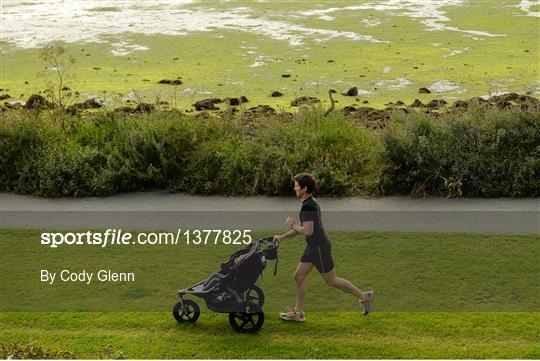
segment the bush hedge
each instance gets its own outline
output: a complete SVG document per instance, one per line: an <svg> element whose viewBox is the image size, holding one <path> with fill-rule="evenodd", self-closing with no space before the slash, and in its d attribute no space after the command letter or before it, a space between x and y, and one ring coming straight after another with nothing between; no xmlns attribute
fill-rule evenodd
<svg viewBox="0 0 540 361"><path fill-rule="evenodd" d="M318 110L307 110L298 115L293 121L285 122L278 116L261 119L206 117L187 116L174 111L135 116L125 116L113 113L97 113L70 120L70 128L64 130L45 112L37 114L24 111L7 112L0 128L0 189L49 197L70 196L106 195L122 192L156 189L166 189L201 194L245 195L264 194L290 194L293 174L307 170L316 174L320 182L320 193L327 195L371 194L376 190L383 150L380 138L371 131L362 128L340 115L325 119Z"/></svg>
<svg viewBox="0 0 540 361"><path fill-rule="evenodd" d="M466 112L452 112L437 119L422 113L395 116L383 135L387 160L383 183L389 192L400 192L418 194L441 194L492 197L506 196L515 197L540 196L540 117L538 111L502 110L486 107L480 107Z"/></svg>
<svg viewBox="0 0 540 361"><path fill-rule="evenodd" d="M123 192L161 189L199 194L250 195L262 194L277 195L291 194L292 175L306 170L318 178L318 194L327 196L370 195L403 193L417 195L432 194L494 197L503 196L540 196L540 111L536 109L499 109L477 106L465 111L446 111L436 116L417 111L394 112L387 126L383 131L370 130L359 121L337 112L326 118L322 108L305 108L293 115L285 113L261 117L244 114L223 116L211 115L187 115L174 110L135 115L101 111L81 115L67 116L60 122L55 114L45 111L8 110L3 113L0 128L0 190L50 197L69 196L102 196Z"/></svg>

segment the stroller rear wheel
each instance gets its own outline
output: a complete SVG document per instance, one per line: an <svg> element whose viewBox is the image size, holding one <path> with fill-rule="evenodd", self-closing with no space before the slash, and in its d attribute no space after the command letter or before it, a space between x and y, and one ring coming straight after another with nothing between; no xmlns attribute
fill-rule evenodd
<svg viewBox="0 0 540 361"><path fill-rule="evenodd" d="M259 330L262 326L264 322L264 314L261 307L256 304L252 302L241 302L236 308L235 312L229 313L229 320L230 324L235 331L243 333L253 333Z"/></svg>
<svg viewBox="0 0 540 361"><path fill-rule="evenodd" d="M192 323L198 320L200 313L200 309L199 305L195 302L191 300L185 300L177 302L173 308L173 315L176 320L180 323Z"/></svg>
<svg viewBox="0 0 540 361"><path fill-rule="evenodd" d="M258 286L254 285L248 289L245 294L245 301L251 302L256 304L262 308L264 304L265 300L265 296L262 290Z"/></svg>

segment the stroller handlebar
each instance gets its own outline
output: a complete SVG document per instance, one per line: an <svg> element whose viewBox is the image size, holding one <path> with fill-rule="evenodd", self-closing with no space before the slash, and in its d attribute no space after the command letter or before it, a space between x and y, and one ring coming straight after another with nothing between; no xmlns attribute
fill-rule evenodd
<svg viewBox="0 0 540 361"><path fill-rule="evenodd" d="M274 250L277 252L279 245L273 241L273 237L265 237L259 239L252 243L251 244L250 251L247 253L250 255L255 252L259 251L262 248L260 247L263 243L266 247L265 251Z"/></svg>
<svg viewBox="0 0 540 361"><path fill-rule="evenodd" d="M267 260L277 260L277 254L279 245L273 242L273 237L263 237L253 242L248 244L240 250L233 253L230 257L228 261L221 264L221 268L228 268L233 269L241 265L244 260L250 257L254 254L259 252L263 252ZM241 259L237 262L234 260L241 256ZM262 245L267 246L263 249Z"/></svg>
<svg viewBox="0 0 540 361"><path fill-rule="evenodd" d="M263 237L265 238L261 238L256 241L257 243L261 243L266 244L268 248L277 248L279 247L279 243L274 242L273 237Z"/></svg>

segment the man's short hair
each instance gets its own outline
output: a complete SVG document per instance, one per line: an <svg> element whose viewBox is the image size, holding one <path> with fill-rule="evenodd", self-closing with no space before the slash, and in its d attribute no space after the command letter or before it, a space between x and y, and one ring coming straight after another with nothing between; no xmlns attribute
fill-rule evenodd
<svg viewBox="0 0 540 361"><path fill-rule="evenodd" d="M299 173L294 177L295 181L299 184L302 189L307 187L307 192L309 193L313 193L315 186L316 182L314 177L311 174L307 173Z"/></svg>

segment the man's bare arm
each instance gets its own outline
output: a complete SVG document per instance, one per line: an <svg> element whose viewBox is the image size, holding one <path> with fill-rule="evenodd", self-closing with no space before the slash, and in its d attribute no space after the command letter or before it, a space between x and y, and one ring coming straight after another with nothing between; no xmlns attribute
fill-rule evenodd
<svg viewBox="0 0 540 361"><path fill-rule="evenodd" d="M291 230L281 235L275 235L274 237L274 241L279 243L280 242L284 240L284 239L291 238L297 235L299 233L296 231L291 229Z"/></svg>
<svg viewBox="0 0 540 361"><path fill-rule="evenodd" d="M313 234L314 221L307 221L300 225L295 223L291 223L290 228L291 226L291 230L293 230L297 232L305 235L309 237Z"/></svg>
<svg viewBox="0 0 540 361"><path fill-rule="evenodd" d="M313 234L314 222L312 221L305 221L302 225L296 224L293 218L287 217L286 224L292 229L286 233L282 235L278 235L274 236L274 241L280 242L287 238L290 238L298 234L303 234L309 237Z"/></svg>
<svg viewBox="0 0 540 361"><path fill-rule="evenodd" d="M284 234L280 236L282 239L291 238L297 235L299 233L295 230L292 229L290 230Z"/></svg>

